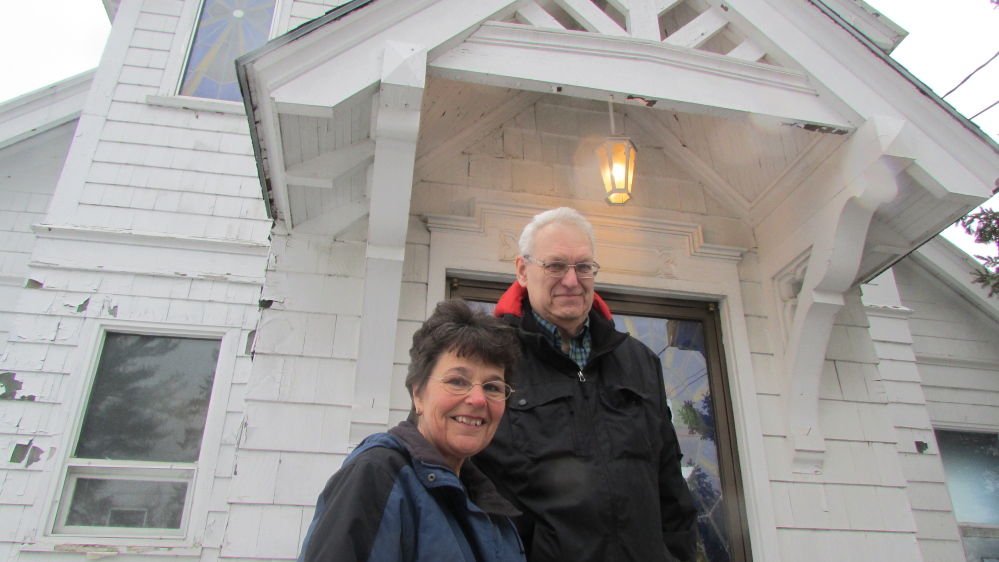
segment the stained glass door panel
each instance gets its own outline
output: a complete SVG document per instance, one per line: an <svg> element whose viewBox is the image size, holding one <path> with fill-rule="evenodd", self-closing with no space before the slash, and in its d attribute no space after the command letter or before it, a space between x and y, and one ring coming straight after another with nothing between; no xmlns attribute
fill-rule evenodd
<svg viewBox="0 0 999 562"><path fill-rule="evenodd" d="M698 529L700 537L698 561L727 562L731 560L715 428L715 420L708 375L708 365L703 325L700 321L667 319L614 314L617 330L626 331L644 343L658 355L662 364L665 389L683 456L681 469L693 496L698 512Z"/></svg>

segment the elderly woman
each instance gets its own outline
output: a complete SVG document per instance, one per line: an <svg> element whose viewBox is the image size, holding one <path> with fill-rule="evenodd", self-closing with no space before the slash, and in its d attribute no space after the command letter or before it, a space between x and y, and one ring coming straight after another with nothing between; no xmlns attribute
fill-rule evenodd
<svg viewBox="0 0 999 562"><path fill-rule="evenodd" d="M409 369L405 383L414 403L408 420L384 433L369 436L355 449L328 482L320 497L299 560L314 561L493 561L524 560L523 547L510 517L519 514L496 490L492 483L468 460L490 443L513 389L506 383L520 352L514 330L492 316L473 312L463 300L442 302L413 337Z"/></svg>

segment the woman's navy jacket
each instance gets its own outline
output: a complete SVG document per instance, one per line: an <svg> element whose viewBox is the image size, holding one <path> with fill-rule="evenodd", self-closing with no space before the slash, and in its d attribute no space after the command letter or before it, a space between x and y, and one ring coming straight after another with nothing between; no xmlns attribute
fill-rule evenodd
<svg viewBox="0 0 999 562"><path fill-rule="evenodd" d="M491 482L469 461L462 466L460 480L440 454L419 432L412 423L404 422L387 433L374 434L364 440L330 479L318 499L315 514L305 539L299 561L482 561L524 561L523 546L510 517L520 514L512 505L500 496Z"/></svg>

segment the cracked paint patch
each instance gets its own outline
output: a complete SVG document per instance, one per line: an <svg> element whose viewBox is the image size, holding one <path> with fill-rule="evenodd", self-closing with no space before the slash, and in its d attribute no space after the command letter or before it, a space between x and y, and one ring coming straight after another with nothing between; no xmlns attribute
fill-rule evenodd
<svg viewBox="0 0 999 562"><path fill-rule="evenodd" d="M120 549L114 546L85 544L60 544L54 546L53 549L56 552L65 552L85 554L88 560L94 560L110 556L115 556L120 553Z"/></svg>
<svg viewBox="0 0 999 562"><path fill-rule="evenodd" d="M84 312L88 309L90 299L88 298L82 302L76 309L77 314L78 313Z"/></svg>
<svg viewBox="0 0 999 562"><path fill-rule="evenodd" d="M10 462L18 464L25 462L25 467L29 467L36 462L40 460L43 452L41 448L33 445L33 440L25 444L16 444L10 458Z"/></svg>
<svg viewBox="0 0 999 562"><path fill-rule="evenodd" d="M23 287L30 289L36 289L43 288L44 284L36 280L28 278L25 283Z"/></svg>

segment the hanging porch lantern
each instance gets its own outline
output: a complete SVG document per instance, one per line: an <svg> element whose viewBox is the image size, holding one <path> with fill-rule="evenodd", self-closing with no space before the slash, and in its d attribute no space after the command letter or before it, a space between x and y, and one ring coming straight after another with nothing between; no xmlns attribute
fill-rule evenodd
<svg viewBox="0 0 999 562"><path fill-rule="evenodd" d="M607 193L606 200L610 205L620 205L625 203L632 197L632 187L634 172L635 157L637 150L628 137L611 136L607 138L596 150L598 156L605 189Z"/></svg>
<svg viewBox="0 0 999 562"><path fill-rule="evenodd" d="M606 200L610 205L621 205L627 202L632 196L632 189L636 149L630 138L623 136L616 136L612 100L608 100L608 107L611 129L611 136L598 146L596 151L605 188L607 193Z"/></svg>

